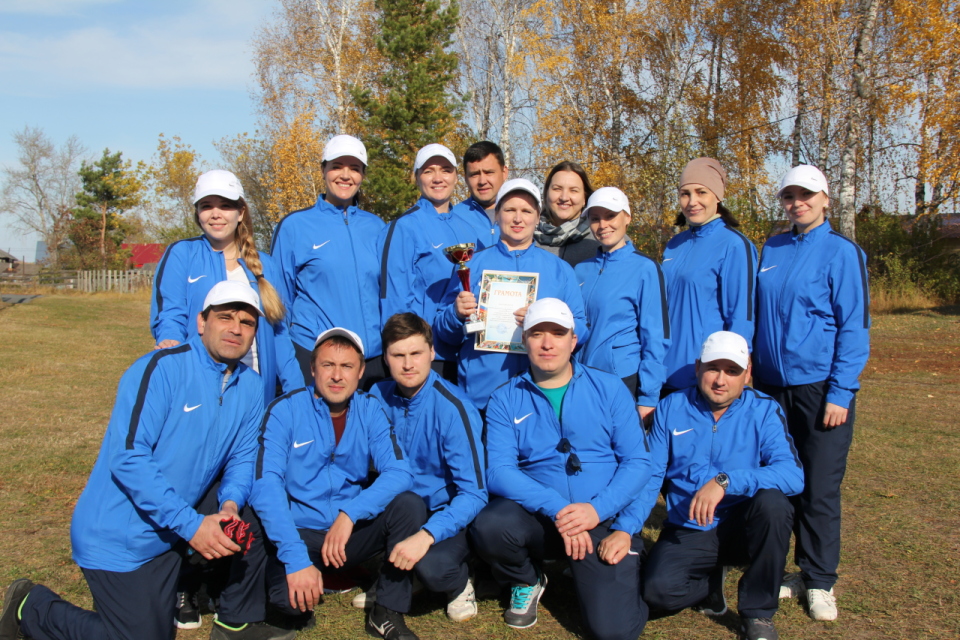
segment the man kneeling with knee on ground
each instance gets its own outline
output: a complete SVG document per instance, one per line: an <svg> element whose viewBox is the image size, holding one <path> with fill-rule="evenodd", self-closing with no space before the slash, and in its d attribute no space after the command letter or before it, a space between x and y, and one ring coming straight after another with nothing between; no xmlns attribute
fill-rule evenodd
<svg viewBox="0 0 960 640"><path fill-rule="evenodd" d="M707 337L696 365L697 386L669 395L658 404L649 440L655 468L666 477L664 487L668 516L645 570L644 597L651 608L674 611L693 606L710 615L723 615L727 609L723 588L727 564L749 564L739 583L738 598L742 637L751 640L774 640L778 637L772 619L778 607L778 595L791 533L793 512L787 496L797 495L803 488L803 471L779 405L770 397L746 386L751 368L746 340L736 333L721 331ZM627 531L639 531L656 502L659 482L618 519Z"/></svg>
<svg viewBox="0 0 960 640"><path fill-rule="evenodd" d="M434 353L431 326L415 314L408 312L390 316L382 332L385 362L392 379L377 383L371 391L384 405L414 474L413 491L424 500L429 516L419 531L394 547L389 561L402 563L403 569L412 567L428 590L447 594L447 616L454 621L468 620L477 614L474 589L468 575L466 528L487 503L483 464L484 454L480 443L482 424L478 411L457 386L445 381L431 369Z"/></svg>
<svg viewBox="0 0 960 640"><path fill-rule="evenodd" d="M19 633L36 640L168 640L173 638L176 585L182 557L176 547L182 540L208 560L230 556L242 550L221 530L221 521L236 519L249 494L253 476L258 428L264 410L261 378L240 361L252 344L261 312L258 296L246 283L224 281L210 289L197 320L199 335L186 343L150 353L136 361L121 378L112 415L88 484L77 502L71 528L72 554L88 583L97 612L88 612L64 601L46 587L20 579L7 590L0 625L1 640L15 640ZM193 508L222 472L218 514L203 516ZM262 625L247 626L250 638L293 638L293 633ZM245 582L238 576L233 587L242 601Z"/></svg>
<svg viewBox="0 0 960 640"><path fill-rule="evenodd" d="M284 614L309 616L323 595L323 574L349 569L382 552L389 556L394 546L415 533L427 517L423 501L409 490L413 478L393 429L378 399L357 390L365 366L362 340L352 331L337 327L326 330L317 338L312 355L313 386L289 392L271 403L264 418L251 503L261 521L269 545L257 544L256 539L247 556L266 579L266 598ZM416 636L407 628L402 614L409 610L412 592L411 573L400 563L384 562L378 580L375 605L367 617L366 629L370 634L390 640L416 640ZM255 613L265 617L265 600L262 596ZM370 484L371 463L379 474Z"/></svg>
<svg viewBox="0 0 960 640"><path fill-rule="evenodd" d="M536 624L538 603L547 581L539 566L544 558L568 556L585 624L593 636L602 639L636 639L647 621L647 607L639 595L641 540L621 562L603 562L593 550L607 538L615 514L636 499L651 477L652 468L632 396L617 376L570 361L576 342L573 316L564 301L547 297L530 305L524 320L523 340L530 360L529 371L513 378L493 392L487 411L488 489L493 496L468 531L480 556L490 564L498 581L512 586L510 607L503 616L508 627L525 628Z"/></svg>

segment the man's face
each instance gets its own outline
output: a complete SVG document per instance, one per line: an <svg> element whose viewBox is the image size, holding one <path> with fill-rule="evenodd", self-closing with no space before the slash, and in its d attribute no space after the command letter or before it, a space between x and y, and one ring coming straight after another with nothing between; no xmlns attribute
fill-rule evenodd
<svg viewBox="0 0 960 640"><path fill-rule="evenodd" d="M538 377L551 377L565 369L569 364L572 353L577 343L577 339L572 330L551 322L543 322L524 332L524 339L532 369Z"/></svg>
<svg viewBox="0 0 960 640"><path fill-rule="evenodd" d="M435 355L434 349L430 346L422 335L414 335L390 344L386 349L384 355L391 377L397 384L401 394L408 398L413 397L420 389L427 379L431 370L431 365Z"/></svg>
<svg viewBox="0 0 960 640"><path fill-rule="evenodd" d="M232 365L239 361L250 350L257 328L258 314L246 305L232 306L228 304L211 307L205 320L202 313L197 315L198 332L205 347L212 358L217 362Z"/></svg>
<svg viewBox="0 0 960 640"><path fill-rule="evenodd" d="M483 208L488 208L494 205L497 194L507 178L507 169L500 166L499 162L493 153L478 162L471 162L466 164L466 179L471 195Z"/></svg>
<svg viewBox="0 0 960 640"><path fill-rule="evenodd" d="M751 370L750 364L744 369L731 360L721 359L706 363L696 362L698 385L702 394L710 404L712 411L718 411L727 407L740 397Z"/></svg>
<svg viewBox="0 0 960 640"><path fill-rule="evenodd" d="M311 368L315 382L315 389L318 395L326 400L331 409L335 411L344 406L357 389L364 370L364 362L356 349L328 340L321 344L315 355Z"/></svg>

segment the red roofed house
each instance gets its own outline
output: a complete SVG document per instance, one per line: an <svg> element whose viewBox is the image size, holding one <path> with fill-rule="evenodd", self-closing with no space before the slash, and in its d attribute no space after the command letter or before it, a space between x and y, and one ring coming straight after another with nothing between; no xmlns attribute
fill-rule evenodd
<svg viewBox="0 0 960 640"><path fill-rule="evenodd" d="M141 269L146 265L156 265L160 260L166 248L166 244L154 243L123 243L120 248L130 250L131 256L128 260L128 267L133 268Z"/></svg>

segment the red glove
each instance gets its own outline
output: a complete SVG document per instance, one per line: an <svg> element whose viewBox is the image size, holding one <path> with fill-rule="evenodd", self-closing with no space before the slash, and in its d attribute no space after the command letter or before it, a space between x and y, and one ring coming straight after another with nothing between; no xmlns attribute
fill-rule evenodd
<svg viewBox="0 0 960 640"><path fill-rule="evenodd" d="M233 541L242 548L245 556L253 541L254 537L249 531L250 524L239 519L232 518L221 520L220 524L223 531Z"/></svg>

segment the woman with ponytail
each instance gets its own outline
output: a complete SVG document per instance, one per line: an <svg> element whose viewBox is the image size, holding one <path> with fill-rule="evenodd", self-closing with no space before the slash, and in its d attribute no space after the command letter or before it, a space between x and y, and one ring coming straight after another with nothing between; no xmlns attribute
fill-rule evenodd
<svg viewBox="0 0 960 640"><path fill-rule="evenodd" d="M260 374L264 382L264 398L266 404L275 397L278 377L285 391L302 386L303 382L284 320L286 305L272 282L280 282L280 276L270 257L256 250L251 219L239 180L230 171L214 170L202 174L198 179L194 195L195 219L203 235L173 243L167 248L156 270L151 305L151 329L158 350L175 346L197 334L197 315L209 290L218 282L228 280L247 282L259 294L265 317L259 324L253 346L242 361Z"/></svg>
<svg viewBox="0 0 960 640"><path fill-rule="evenodd" d="M703 157L690 161L682 172L678 191L680 211L675 224L679 227L689 226L668 242L663 255L662 269L667 288L667 297L672 340L664 360L667 377L660 396L696 385L695 364L705 338L717 331L728 331L740 334L750 345L754 334L754 298L758 252L750 240L736 230L740 223L722 203L727 185L726 171L716 159Z"/></svg>

